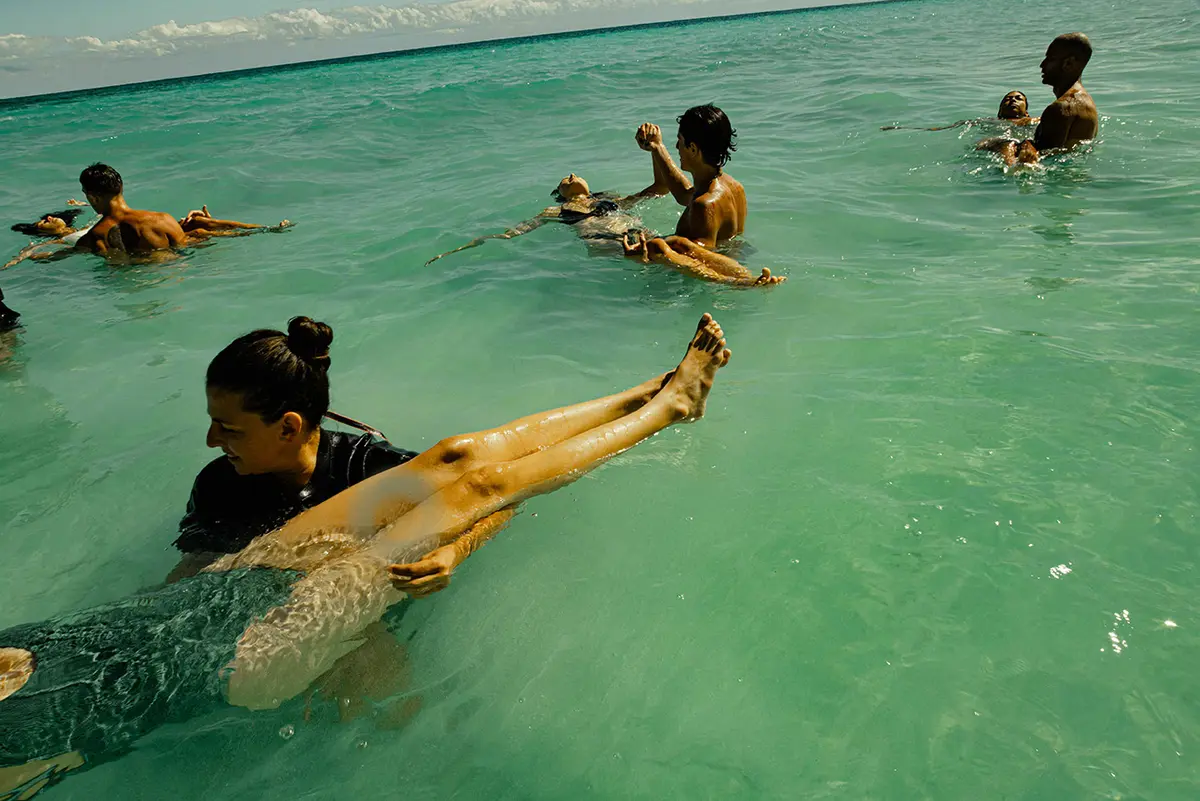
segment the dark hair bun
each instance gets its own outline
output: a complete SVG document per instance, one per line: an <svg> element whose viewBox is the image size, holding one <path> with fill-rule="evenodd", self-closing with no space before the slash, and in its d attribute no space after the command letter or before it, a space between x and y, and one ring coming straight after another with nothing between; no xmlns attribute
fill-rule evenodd
<svg viewBox="0 0 1200 801"><path fill-rule="evenodd" d="M297 357L311 364L328 367L330 358L329 351L333 338L333 332L330 326L322 322L315 321L308 317L300 316L290 319L288 326L288 347Z"/></svg>

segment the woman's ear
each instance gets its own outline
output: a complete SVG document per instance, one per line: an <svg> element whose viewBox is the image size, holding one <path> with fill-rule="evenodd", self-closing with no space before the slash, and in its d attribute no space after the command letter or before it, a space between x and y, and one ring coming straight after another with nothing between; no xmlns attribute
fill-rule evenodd
<svg viewBox="0 0 1200 801"><path fill-rule="evenodd" d="M284 441L291 442L297 440L303 433L305 427L303 417L295 412L286 412L282 417L280 421L280 439Z"/></svg>

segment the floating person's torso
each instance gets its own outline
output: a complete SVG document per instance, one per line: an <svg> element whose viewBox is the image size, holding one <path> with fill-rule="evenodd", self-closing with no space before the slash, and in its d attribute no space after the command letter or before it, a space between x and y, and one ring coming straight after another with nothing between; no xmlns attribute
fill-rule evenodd
<svg viewBox="0 0 1200 801"><path fill-rule="evenodd" d="M256 568L200 575L143 594L48 621L17 626L0 633L0 648L16 648L32 652L35 662L33 674L23 687L0 703L0 768L76 751L90 763L117 755L134 741L162 723L186 719L219 706L222 700L220 670L232 659L238 639L249 625L288 600L298 572Z"/></svg>

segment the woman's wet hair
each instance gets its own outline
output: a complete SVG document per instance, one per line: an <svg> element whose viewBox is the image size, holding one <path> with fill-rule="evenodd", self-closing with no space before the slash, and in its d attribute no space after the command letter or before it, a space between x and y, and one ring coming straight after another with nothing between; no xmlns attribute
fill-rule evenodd
<svg viewBox="0 0 1200 801"><path fill-rule="evenodd" d="M105 198L115 197L123 192L123 180L118 172L110 166L100 163L96 163L82 170L79 179L81 186L85 193Z"/></svg>
<svg viewBox="0 0 1200 801"><path fill-rule="evenodd" d="M729 161L732 153L736 151L736 131L723 111L711 104L691 108L678 118L679 132L685 143L698 146L707 164L720 169Z"/></svg>
<svg viewBox="0 0 1200 801"><path fill-rule="evenodd" d="M243 409L259 415L266 423L276 422L287 412L299 413L309 428L318 426L329 407L329 348L333 339L333 330L326 324L301 316L290 319L287 333L271 329L257 330L236 339L212 360L206 374L206 387L241 394Z"/></svg>
<svg viewBox="0 0 1200 801"><path fill-rule="evenodd" d="M36 223L22 223L11 226L11 230L27 236L38 237L50 237L55 235L46 233L38 228ZM72 227L75 220L81 212L81 209L75 208L46 214L39 218L39 222L43 221L50 217L56 217L62 219L68 227Z"/></svg>

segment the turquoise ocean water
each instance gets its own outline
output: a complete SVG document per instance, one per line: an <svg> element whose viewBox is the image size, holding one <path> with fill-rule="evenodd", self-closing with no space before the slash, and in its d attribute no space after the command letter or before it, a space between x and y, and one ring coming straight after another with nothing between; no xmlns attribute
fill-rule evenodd
<svg viewBox="0 0 1200 801"><path fill-rule="evenodd" d="M305 724L302 700L265 714L232 710L154 732L131 753L53 787L46 799L714 798L1054 801L1200 798L1200 725L1196 438L1200 425L1200 277L1197 273L1199 31L1195 4L927 0L524 42L202 80L0 106L0 246L7 255L26 241L6 228L78 197L78 170L99 159L122 170L133 205L182 213L204 202L223 217L298 223L290 233L220 242L168 265L115 268L88 257L0 272L0 284L27 326L0 338L0 628L120 597L161 580L176 560L170 544L193 477L208 458L202 377L208 359L237 334L305 313L334 325L334 406L418 450L445 436L624 387L673 365L700 313L714 311L735 349L701 424L667 432L567 489L530 503L512 528L465 564L449 590L416 605L401 621L420 713L400 730L371 717L337 725L328 709ZM599 189L634 192L650 181L649 158L633 144L634 127L711 100L724 107L741 133L731 170L749 192L746 263L790 276L775 292L734 291L590 252L566 228L553 226L422 267L429 256L537 213L557 179L575 170ZM1053 34L1084 29L1097 47L1085 79L1104 117L1098 144L1041 172L1011 176L970 148L982 131L882 132L881 124L935 125L993 113L1006 90L1024 89L1037 109L1051 99L1037 66ZM650 226L669 231L677 210L664 198L641 211Z"/></svg>

